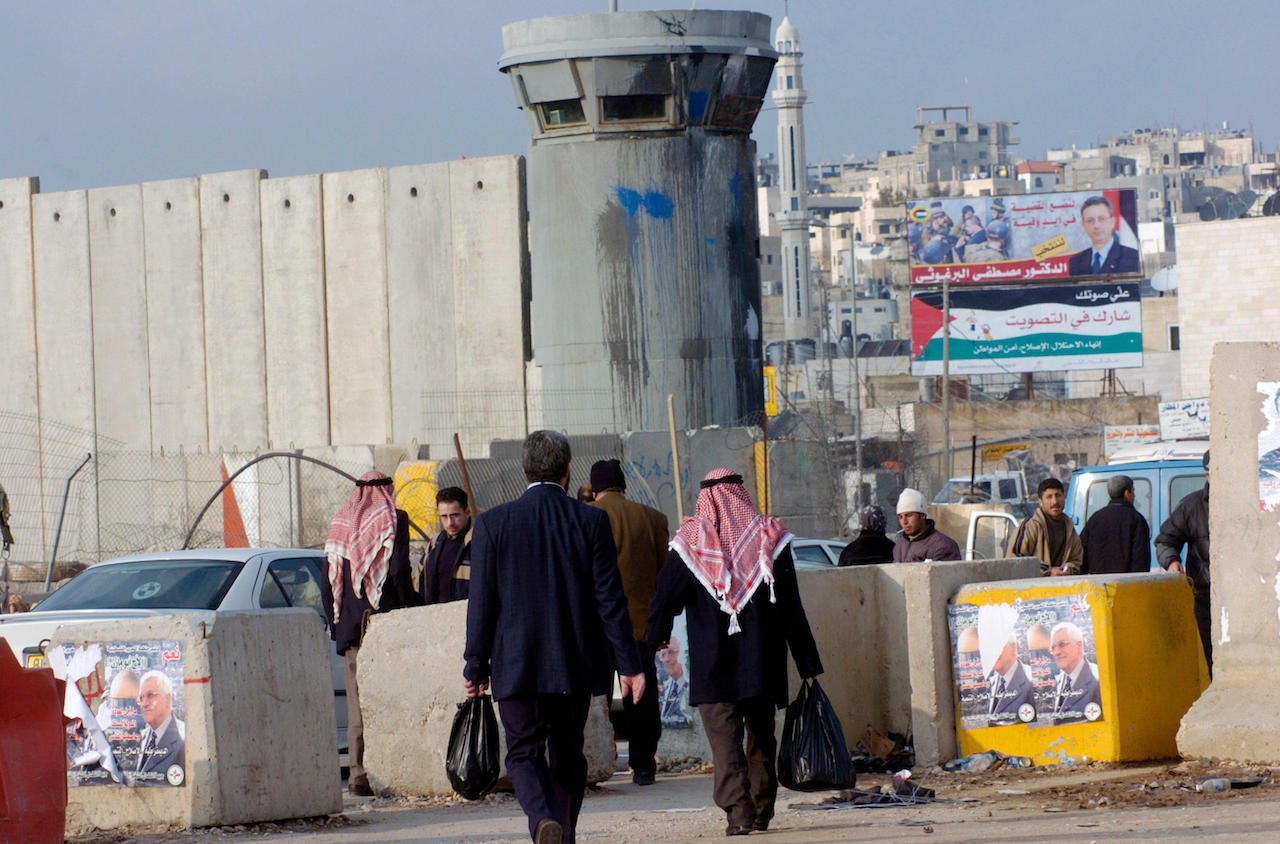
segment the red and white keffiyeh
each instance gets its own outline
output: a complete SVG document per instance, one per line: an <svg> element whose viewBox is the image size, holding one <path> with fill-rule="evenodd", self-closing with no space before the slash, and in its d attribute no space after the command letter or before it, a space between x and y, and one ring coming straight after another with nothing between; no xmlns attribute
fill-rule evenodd
<svg viewBox="0 0 1280 844"><path fill-rule="evenodd" d="M373 608L378 608L395 536L397 519L390 478L377 470L362 475L348 500L331 521L325 547L328 564L328 576L333 596L333 621L337 623L342 599L342 559L350 562L351 579L355 596L366 595Z"/></svg>
<svg viewBox="0 0 1280 844"><path fill-rule="evenodd" d="M794 537L778 519L757 512L738 474L727 468L716 468L707 473L696 501L695 514L683 522L670 545L680 556L693 574L730 617L729 635L741 632L737 614L748 602L761 583L769 583L771 603L776 600L773 591L773 563Z"/></svg>

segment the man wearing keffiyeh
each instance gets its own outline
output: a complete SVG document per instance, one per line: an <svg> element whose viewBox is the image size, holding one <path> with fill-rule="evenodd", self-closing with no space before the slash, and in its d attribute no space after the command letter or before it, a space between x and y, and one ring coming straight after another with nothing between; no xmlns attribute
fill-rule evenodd
<svg viewBox="0 0 1280 844"><path fill-rule="evenodd" d="M420 604L410 575L408 520L406 512L396 509L392 496L392 479L378 471L362 474L348 500L332 520L325 546L328 570L321 585L331 636L344 662L348 719L349 792L367 797L373 793L363 766L364 740L356 673L359 648L370 615Z"/></svg>
<svg viewBox="0 0 1280 844"><path fill-rule="evenodd" d="M773 816L777 788L775 712L788 703L786 655L789 648L802 679L822 674L822 664L801 602L790 546L793 536L777 519L756 512L740 475L725 467L710 471L702 482L693 517L686 519L671 542L668 560L661 569L644 639L655 649L668 641L675 615L686 610L690 667L689 702L697 706L715 759L714 800L727 814L729 836L766 830Z"/></svg>

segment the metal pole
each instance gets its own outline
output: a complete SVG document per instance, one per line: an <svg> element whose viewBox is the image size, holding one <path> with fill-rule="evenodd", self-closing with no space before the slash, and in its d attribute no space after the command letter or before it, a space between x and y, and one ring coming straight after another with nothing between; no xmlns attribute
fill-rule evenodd
<svg viewBox="0 0 1280 844"><path fill-rule="evenodd" d="M861 384L858 361L860 344L858 329L858 304L859 292L858 288L855 244L853 239L852 224L846 224L850 232L850 250L851 284L853 292L852 326L853 340L854 407L855 435L855 460L857 468L856 479L855 505L859 512L864 505L862 493L863 483L863 442Z"/></svg>
<svg viewBox="0 0 1280 844"><path fill-rule="evenodd" d="M942 288L943 308L942 347L943 351L942 370L942 426L943 430L941 483L945 483L950 477L951 466L950 437L950 385L949 352L950 319L949 280L945 275Z"/></svg>
<svg viewBox="0 0 1280 844"><path fill-rule="evenodd" d="M44 591L48 592L51 586L52 576L57 555L69 491L72 481L79 472L91 459L91 453L87 453L80 463L66 479L60 511L56 528L53 546L44 584Z"/></svg>

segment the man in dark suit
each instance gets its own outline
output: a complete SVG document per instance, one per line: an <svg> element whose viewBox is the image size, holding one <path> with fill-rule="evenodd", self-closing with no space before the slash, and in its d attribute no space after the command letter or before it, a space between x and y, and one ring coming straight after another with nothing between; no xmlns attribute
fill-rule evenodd
<svg viewBox="0 0 1280 844"><path fill-rule="evenodd" d="M1109 200L1099 195L1087 198L1081 206L1081 224L1091 243L1089 248L1073 254L1069 260L1069 272L1072 277L1078 276L1132 274L1138 273L1141 267L1139 253L1133 248L1120 244L1115 232L1114 212Z"/></svg>
<svg viewBox="0 0 1280 844"><path fill-rule="evenodd" d="M139 685L138 702L146 726L141 735L141 748L137 766L137 773L155 773L166 774L173 765L185 771L185 724L172 713L173 686L170 678L161 671L153 670L143 674Z"/></svg>
<svg viewBox="0 0 1280 844"><path fill-rule="evenodd" d="M645 680L631 627L607 513L584 505L566 495L571 455L568 439L556 431L532 432L524 442L523 469L529 485L520 499L491 509L476 519L472 545L472 580L468 612L463 686L469 698L479 696L491 685L507 740L506 767L528 821L531 838L539 844L572 843L586 783L583 731L592 694L605 695L612 685L612 665L619 667L621 692L637 703L644 697Z"/></svg>
<svg viewBox="0 0 1280 844"><path fill-rule="evenodd" d="M1054 696L1053 724L1062 724L1101 720L1100 692L1096 666L1084 657L1083 633L1077 625L1071 622L1060 622L1053 627L1050 636L1050 649L1059 670Z"/></svg>
<svg viewBox="0 0 1280 844"><path fill-rule="evenodd" d="M1010 635L992 668L989 679L990 688L988 726L1000 726L1033 722L1036 717L1034 694L1035 688L1029 670L1017 657L1016 637Z"/></svg>
<svg viewBox="0 0 1280 844"><path fill-rule="evenodd" d="M593 506L607 512L618 555L618 565L628 605L634 638L644 649L645 696L637 705L624 698L623 705L628 728L629 746L628 757L635 785L650 785L655 783L657 746L661 735L661 723L656 663L644 642L644 628L655 592L658 573L666 558L669 538L667 517L658 510L627 499L625 475L619 460L599 460L591 466L590 483L594 497Z"/></svg>

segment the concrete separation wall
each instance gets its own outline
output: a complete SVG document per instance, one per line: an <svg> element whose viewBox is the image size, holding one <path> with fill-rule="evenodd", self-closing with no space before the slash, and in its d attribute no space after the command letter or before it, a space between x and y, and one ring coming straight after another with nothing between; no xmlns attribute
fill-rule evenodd
<svg viewBox="0 0 1280 844"><path fill-rule="evenodd" d="M444 768L452 722L463 697L462 674L467 602L453 603L406 609L373 616L361 649L358 672L366 741L365 764L373 790L405 795L436 795L452 793ZM586 728L584 752L588 760L588 783L600 782L612 776L616 760L613 729L608 720L604 697L594 699Z"/></svg>
<svg viewBox="0 0 1280 844"><path fill-rule="evenodd" d="M1259 485L1266 471L1260 466L1259 451L1266 447L1263 459L1272 457L1273 440L1260 436L1270 428L1264 410L1274 415L1275 384L1280 381L1280 343L1220 343L1214 346L1210 377L1211 436L1210 515L1212 594L1213 683L1183 718L1177 738L1178 751L1185 757L1214 757L1271 764L1280 763L1280 698L1275 693L1275 678L1280 667L1280 535L1277 513L1263 510Z"/></svg>
<svg viewBox="0 0 1280 844"><path fill-rule="evenodd" d="M182 710L185 715L186 783L178 787L79 786L69 789L66 833L76 835L123 827L194 827L249 823L319 815L340 811L342 805L327 635L311 609L225 613L199 613L120 620L58 629L52 638L54 647L66 642L79 647L101 642L158 640L180 642L183 662Z"/></svg>

